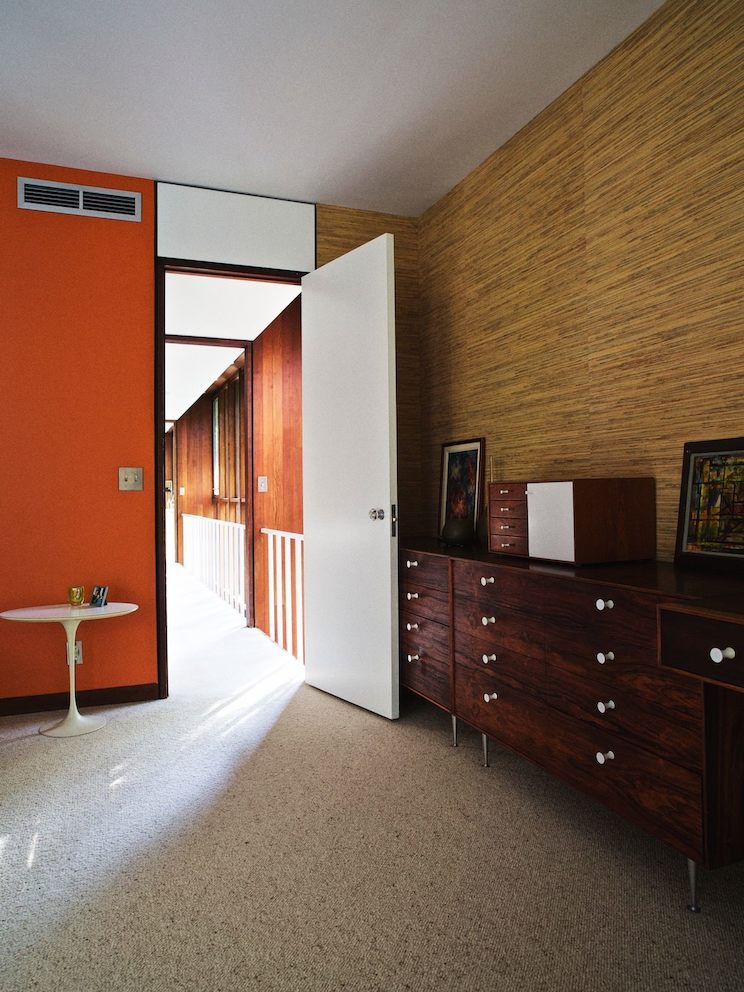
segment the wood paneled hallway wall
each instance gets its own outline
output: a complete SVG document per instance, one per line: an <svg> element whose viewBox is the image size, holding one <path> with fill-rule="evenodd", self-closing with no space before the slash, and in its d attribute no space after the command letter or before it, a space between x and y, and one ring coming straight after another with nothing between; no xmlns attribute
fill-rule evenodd
<svg viewBox="0 0 744 992"><path fill-rule="evenodd" d="M548 479L610 475L653 475L657 480L658 556L670 560L673 551L684 441L744 435L740 390L744 361L740 324L744 278L744 6L740 0L670 0L632 35L417 220L331 207L318 207L318 265L388 229L395 235L398 333L399 468L403 535L435 533L442 442L482 435L499 477Z"/></svg>

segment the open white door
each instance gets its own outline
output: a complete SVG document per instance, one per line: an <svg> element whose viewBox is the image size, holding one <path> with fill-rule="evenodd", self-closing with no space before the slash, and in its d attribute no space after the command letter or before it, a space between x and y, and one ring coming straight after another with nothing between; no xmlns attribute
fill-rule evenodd
<svg viewBox="0 0 744 992"><path fill-rule="evenodd" d="M391 510L397 504L393 236L386 234L308 274L302 281L303 490L305 566L305 646L306 682L390 719L399 716L397 589L397 546Z"/></svg>

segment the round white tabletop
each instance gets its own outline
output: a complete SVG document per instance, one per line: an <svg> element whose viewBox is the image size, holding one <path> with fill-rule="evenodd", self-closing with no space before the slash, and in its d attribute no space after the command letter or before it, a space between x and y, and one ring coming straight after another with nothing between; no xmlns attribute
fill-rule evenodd
<svg viewBox="0 0 744 992"><path fill-rule="evenodd" d="M1 612L0 617L5 619L23 622L54 622L94 620L124 615L136 611L139 606L129 603L118 603L112 602L100 607L85 605L74 607L63 604L23 608Z"/></svg>
<svg viewBox="0 0 744 992"><path fill-rule="evenodd" d="M79 624L85 621L107 619L126 615L139 609L137 604L112 602L100 607L85 605L75 607L63 604L15 609L0 613L0 618L12 621L31 623L60 622L65 629L67 642L67 662L69 669L70 703L68 712L64 720L47 729L40 729L40 733L55 737L66 737L77 736L95 731L105 725L106 720L102 717L83 716L78 711L75 694L75 637Z"/></svg>

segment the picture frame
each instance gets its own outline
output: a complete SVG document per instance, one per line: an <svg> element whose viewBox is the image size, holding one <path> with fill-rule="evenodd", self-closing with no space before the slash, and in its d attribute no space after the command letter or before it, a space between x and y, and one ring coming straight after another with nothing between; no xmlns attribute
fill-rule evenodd
<svg viewBox="0 0 744 992"><path fill-rule="evenodd" d="M90 604L91 607L102 607L106 605L108 596L109 586L97 585L93 587Z"/></svg>
<svg viewBox="0 0 744 992"><path fill-rule="evenodd" d="M483 481L483 462L485 442L484 438L474 438L465 440L448 442L442 445L442 457L440 481L439 532L440 538L449 522L457 521L449 526L460 536L466 535L470 541L474 537L482 503ZM464 543L457 539L457 543Z"/></svg>
<svg viewBox="0 0 744 992"><path fill-rule="evenodd" d="M724 571L744 569L744 436L713 440L689 442L684 444L679 509L674 561L676 565Z"/></svg>

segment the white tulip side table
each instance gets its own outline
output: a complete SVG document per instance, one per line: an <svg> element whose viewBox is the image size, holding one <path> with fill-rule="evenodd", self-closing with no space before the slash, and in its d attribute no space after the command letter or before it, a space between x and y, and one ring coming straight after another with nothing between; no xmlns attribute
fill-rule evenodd
<svg viewBox="0 0 744 992"><path fill-rule="evenodd" d="M67 645L67 662L69 669L69 687L70 699L68 713L62 721L47 729L40 729L39 733L53 737L69 737L83 735L96 731L105 725L106 719L100 716L83 716L78 711L75 692L75 642L78 626L84 621L105 619L126 615L137 610L139 605L128 603L110 603L102 607L58 605L34 607L11 610L0 613L0 617L7 620L30 623L60 622L65 629Z"/></svg>

